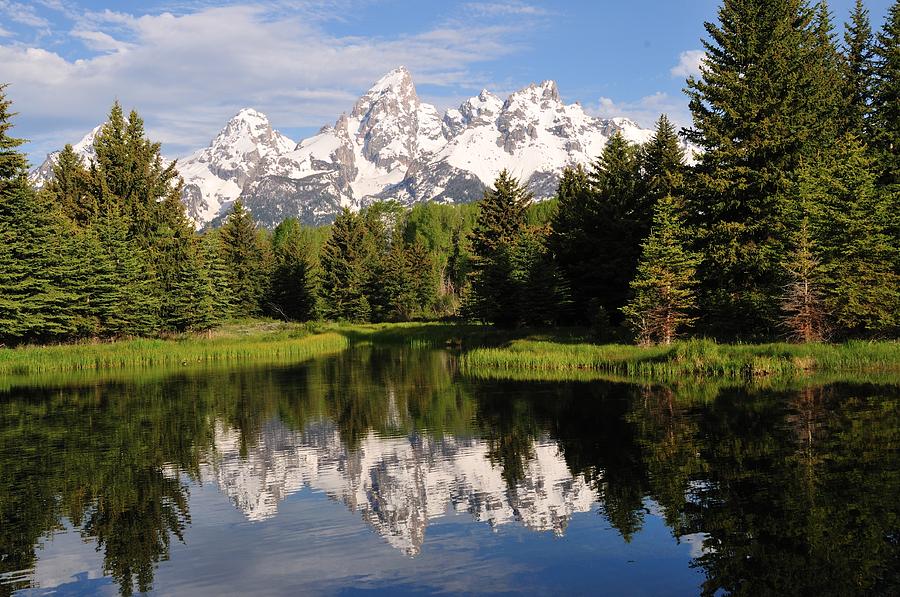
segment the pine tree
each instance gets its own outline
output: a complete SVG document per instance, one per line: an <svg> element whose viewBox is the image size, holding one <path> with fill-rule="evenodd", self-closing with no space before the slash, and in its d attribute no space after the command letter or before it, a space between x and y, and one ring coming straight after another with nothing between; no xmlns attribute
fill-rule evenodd
<svg viewBox="0 0 900 597"><path fill-rule="evenodd" d="M156 286L155 274L146 260L143 251L129 236L130 224L118 205L110 204L102 208L92 228L96 235L95 246L99 252L92 260L92 285L91 306L98 319L100 333L105 336L149 336L159 329L160 298L153 292Z"/></svg>
<svg viewBox="0 0 900 597"><path fill-rule="evenodd" d="M218 313L216 306L215 287L209 271L205 266L201 252L200 242L192 237L184 246L175 265L176 269L168 282L164 297L163 310L165 314L164 323L167 329L183 332L207 330L218 322Z"/></svg>
<svg viewBox="0 0 900 597"><path fill-rule="evenodd" d="M628 143L618 132L608 143L589 175L591 182L591 191L587 205L584 234L589 243L577 264L576 275L570 279L573 291L580 300L578 305L588 313L587 321L597 328L602 328L609 323L617 326L622 321L620 309L626 304L629 294L629 282L633 278L641 252L641 243L648 235L652 219L653 200L648 194L641 175L640 149Z"/></svg>
<svg viewBox="0 0 900 597"><path fill-rule="evenodd" d="M517 304L507 307L516 311L519 323L529 326L550 326L571 321L571 303L566 282L555 264L547 247L547 240L550 234L550 227L531 227L520 233L509 249L510 276L516 288Z"/></svg>
<svg viewBox="0 0 900 597"><path fill-rule="evenodd" d="M486 190L479 205L480 209L475 227L471 234L472 255L472 270L470 276L472 288L471 304L467 308L473 317L482 321L508 327L516 324L517 315L512 307L516 304L515 286L510 277L509 249L525 226L527 208L532 196L504 169L496 180L493 188Z"/></svg>
<svg viewBox="0 0 900 597"><path fill-rule="evenodd" d="M74 222L81 227L87 226L97 213L96 198L89 193L88 170L84 167L83 159L75 153L71 145L67 144L59 155L53 167L52 177L47 184L46 189L55 199L63 213Z"/></svg>
<svg viewBox="0 0 900 597"><path fill-rule="evenodd" d="M622 311L640 344L671 344L678 336L682 329L694 321L696 274L699 257L684 247L685 230L674 199L666 197L658 202L655 208L651 232L643 247L642 255L636 276L631 285L634 296Z"/></svg>
<svg viewBox="0 0 900 597"><path fill-rule="evenodd" d="M685 136L704 150L695 173L690 209L697 232L697 246L705 256L701 270L702 298L707 313L706 324L710 333L735 338L771 337L775 335L781 282L780 260L798 223L789 219L791 199L786 191L803 158L815 155L834 131L830 118L835 112L836 94L824 88L832 75L829 20L823 17L828 7L820 7L818 21L812 25L812 13L798 0L724 0L719 12L719 24L706 23L710 39L703 42L706 52L701 78L689 78L687 88L694 125Z"/></svg>
<svg viewBox="0 0 900 597"><path fill-rule="evenodd" d="M200 240L200 250L204 274L209 280L211 292L211 299L212 319L215 324L226 321L232 317L233 313L234 296L231 286L231 275L224 257L224 250L222 245L219 231L213 230L205 233Z"/></svg>
<svg viewBox="0 0 900 597"><path fill-rule="evenodd" d="M829 337L829 330L826 309L821 289L821 277L820 264L816 256L809 228L808 218L804 218L796 237L795 245L784 265L788 280L782 300L782 324L791 340L802 342L821 342Z"/></svg>
<svg viewBox="0 0 900 597"><path fill-rule="evenodd" d="M876 168L864 145L849 135L839 145L799 171L796 195L802 205L809 205L811 230L819 249L826 308L836 326L836 332L846 336L876 336L891 333L900 322L900 278L896 270L897 244L890 231L894 212L887 195L876 188Z"/></svg>
<svg viewBox="0 0 900 597"><path fill-rule="evenodd" d="M881 173L879 180L880 184L892 188L891 192L900 193L900 133L900 0L896 0L889 10L884 27L877 36L874 54L874 73L872 89L871 135L873 148L877 155Z"/></svg>
<svg viewBox="0 0 900 597"><path fill-rule="evenodd" d="M812 125L809 143L810 148L832 144L849 129L848 110L849 98L845 96L843 86L846 76L846 64L837 46L832 14L826 0L818 0L811 27L811 51L806 63L811 75L810 85L805 92L809 97L801 97L801 101L806 101L809 111L816 115L817 122Z"/></svg>
<svg viewBox="0 0 900 597"><path fill-rule="evenodd" d="M653 137L641 149L641 158L645 192L653 202L665 196L681 197L684 191L685 153L679 142L678 136L674 126L664 113L657 121Z"/></svg>
<svg viewBox="0 0 900 597"><path fill-rule="evenodd" d="M251 215L238 199L227 217L220 231L220 238L224 260L230 275L229 284L233 298L233 306L235 315L242 317L257 315L262 311L262 305L266 292L266 283L267 275L264 249L257 234L256 226Z"/></svg>
<svg viewBox="0 0 900 597"><path fill-rule="evenodd" d="M365 293L367 281L367 273L365 268L366 252L366 228L360 217L345 208L337 217L332 227L331 235L323 248L321 262L323 272L322 285L322 293L327 314L331 319L358 322L368 321L371 316L371 307Z"/></svg>
<svg viewBox="0 0 900 597"><path fill-rule="evenodd" d="M851 17L845 28L843 53L845 62L843 91L848 103L848 132L862 139L867 133L867 121L870 111L872 79L873 35L869 17L869 12L862 0L856 0Z"/></svg>
<svg viewBox="0 0 900 597"><path fill-rule="evenodd" d="M316 318L317 290L315 286L315 279L309 255L310 248L306 246L302 237L302 227L299 221L291 217L276 227L273 237L273 246L275 265L273 272L271 306L274 315L296 321L307 321Z"/></svg>
<svg viewBox="0 0 900 597"><path fill-rule="evenodd" d="M17 149L24 141L8 135L12 125L11 103L4 95L5 86L0 86L0 342L41 341L68 337L75 332L75 319L66 309L77 298L70 291L62 274L71 263L71 255L66 253L59 214L49 203L45 195L36 193L27 182L27 160Z"/></svg>

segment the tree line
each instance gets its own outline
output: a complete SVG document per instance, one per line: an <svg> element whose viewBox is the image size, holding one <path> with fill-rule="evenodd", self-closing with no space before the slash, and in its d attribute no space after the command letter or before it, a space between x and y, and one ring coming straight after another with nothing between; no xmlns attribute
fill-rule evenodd
<svg viewBox="0 0 900 597"><path fill-rule="evenodd" d="M27 181L27 163L11 133L11 104L0 91L0 342L9 344L205 330L226 319L266 315L291 320L397 321L458 317L504 326L590 326L600 338L665 344L686 333L744 342L788 337L799 341L898 336L900 321L900 1L894 3L881 30L874 34L865 5L858 1L839 41L827 3L796 0L723 0L716 23L707 23L701 74L686 81L693 126L680 132L662 115L650 142L637 147L616 134L591 166L566 169L554 200L536 203L516 178L504 171L475 205L420 204L408 210L394 202L379 202L355 213L345 209L329 227L311 228L289 218L271 232L260 230L238 200L220 228L197 235L180 201L181 182L173 165L162 162L159 144L147 140L140 116L115 104L94 142L95 157L85 164L69 145L58 155L49 184L37 191ZM681 137L701 150L687 161Z"/></svg>

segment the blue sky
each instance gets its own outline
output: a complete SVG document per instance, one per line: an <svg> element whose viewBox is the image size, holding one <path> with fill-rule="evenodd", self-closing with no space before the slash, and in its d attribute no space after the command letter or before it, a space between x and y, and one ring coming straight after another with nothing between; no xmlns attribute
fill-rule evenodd
<svg viewBox="0 0 900 597"><path fill-rule="evenodd" d="M501 0L480 2L469 0L252 0L229 2L198 0L155 0L140 2L85 0L0 0L0 81L12 84L8 90L18 112L16 134L31 139L26 149L35 163L48 151L77 140L101 121L115 97L144 115L151 136L163 142L165 154L174 157L206 144L239 108L250 105L268 114L276 128L297 139L331 122L384 73L402 64L410 68L421 97L444 110L485 88L503 96L530 83L554 78L566 102L580 101L594 115L629 116L648 126L664 111L681 124L689 124L682 88L685 76L697 67L704 20L714 20L719 0ZM867 0L874 24L879 25L892 0ZM838 25L846 18L853 0L830 1Z"/></svg>

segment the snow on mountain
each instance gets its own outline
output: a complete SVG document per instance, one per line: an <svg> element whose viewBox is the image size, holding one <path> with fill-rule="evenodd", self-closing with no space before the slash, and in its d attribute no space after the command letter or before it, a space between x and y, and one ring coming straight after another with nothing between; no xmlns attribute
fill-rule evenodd
<svg viewBox="0 0 900 597"><path fill-rule="evenodd" d="M238 112L208 146L179 161L179 171L185 182L183 197L189 216L198 222L208 222L224 209L228 209L248 184L256 179L259 171L265 168L266 162L291 151L295 145L289 138L274 130L265 115L253 109L245 108Z"/></svg>
<svg viewBox="0 0 900 597"><path fill-rule="evenodd" d="M34 186L39 188L48 182L53 175L53 169L56 164L61 151L54 151L48 155L44 162L38 167L32 170L29 175L29 179ZM101 124L96 127L86 135L77 143L73 145L73 151L84 160L85 165L89 164L96 156L93 144L95 137L103 125Z"/></svg>
<svg viewBox="0 0 900 597"><path fill-rule="evenodd" d="M310 224L329 223L343 207L358 209L378 200L394 199L408 205L424 201L455 203L476 201L504 167L526 184L538 201L552 196L564 167L592 162L616 131L633 143L645 143L654 133L625 118L601 119L588 115L579 104L564 104L554 81L533 84L512 94L505 101L486 90L441 115L435 107L420 100L409 71L402 66L384 76L355 103L350 112L340 116L333 126L325 126L315 135L296 143L272 128L266 116L250 108L239 111L209 145L179 161L178 168L185 181L183 198L189 214L200 225L219 222L239 196L260 224L271 228L290 215ZM51 173L54 154L32 176L42 182ZM93 133L78 144L87 159L91 158Z"/></svg>

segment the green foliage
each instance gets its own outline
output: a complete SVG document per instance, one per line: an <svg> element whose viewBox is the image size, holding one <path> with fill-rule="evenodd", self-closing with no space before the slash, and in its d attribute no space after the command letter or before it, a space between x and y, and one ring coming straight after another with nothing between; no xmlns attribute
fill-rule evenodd
<svg viewBox="0 0 900 597"><path fill-rule="evenodd" d="M870 130L873 147L877 154L881 173L880 182L887 186L894 187L894 193L900 184L900 1L895 1L890 8L883 28L876 37L873 68L871 125Z"/></svg>
<svg viewBox="0 0 900 597"><path fill-rule="evenodd" d="M530 194L504 169L496 180L493 188L487 189L479 205L479 212L475 227L470 235L472 251L472 270L470 274L472 294L468 310L473 318L505 327L515 326L518 322L518 312L509 306L517 304L518 296L515 282L512 277L513 267L511 260L512 247L526 226L526 211L531 200Z"/></svg>
<svg viewBox="0 0 900 597"><path fill-rule="evenodd" d="M230 277L228 282L233 296L233 313L238 316L250 316L262 313L264 299L268 290L267 285L269 279L266 249L263 239L258 232L251 215L244 207L241 201L236 201L219 233L224 262Z"/></svg>
<svg viewBox="0 0 900 597"><path fill-rule="evenodd" d="M823 153L817 161L800 169L796 191L802 205L810 205L811 232L818 245L827 310L843 335L881 335L892 333L898 324L897 315L900 311L900 279L896 270L897 256L897 239L889 233L893 212L887 195L876 188L872 159L866 155L865 147L852 137L847 137L831 152Z"/></svg>
<svg viewBox="0 0 900 597"><path fill-rule="evenodd" d="M577 321L601 327L610 316L617 324L621 319L618 311L626 303L629 292L628 285L634 274L640 253L640 244L649 231L653 198L646 192L641 173L642 163L641 151L617 133L611 140L589 174L580 168L564 172L558 192L559 206L553 221L549 245L571 289ZM676 157L667 153L670 140L663 136L673 132L667 128L661 132L658 144L651 150L645 163L653 167L658 187L669 184L663 181L677 176L667 159Z"/></svg>
<svg viewBox="0 0 900 597"><path fill-rule="evenodd" d="M622 311L641 345L654 344L670 345L683 329L695 320L693 313L696 307L695 287L697 283L696 270L701 258L684 248L686 234L673 199L665 196L656 204L651 232L644 246L636 276L631 285L634 296Z"/></svg>
<svg viewBox="0 0 900 597"><path fill-rule="evenodd" d="M82 227L89 225L92 220L98 212L97 198L89 192L90 186L89 175L82 158L75 153L71 145L67 144L59 155L56 162L53 166L52 176L46 186L47 191L53 196L59 204L62 213Z"/></svg>
<svg viewBox="0 0 900 597"><path fill-rule="evenodd" d="M332 226L331 235L322 250L321 261L323 271L322 286L322 295L325 302L326 314L332 319L359 322L368 321L371 315L371 307L365 292L367 280L367 266L366 227L359 215L354 214L345 208L337 218Z"/></svg>
<svg viewBox="0 0 900 597"><path fill-rule="evenodd" d="M790 200L784 193L801 161L833 143L837 130L834 115L840 111L838 91L834 87L836 63L827 9L823 5L816 20L804 4L791 0L725 0L719 12L719 24L707 23L706 56L700 79L689 78L687 90L694 122L686 137L704 150L695 173L690 209L697 227L698 248L704 255L702 301L708 316L704 320L709 332L734 337L772 337L777 316L780 281L779 263L796 223L788 219Z"/></svg>
<svg viewBox="0 0 900 597"><path fill-rule="evenodd" d="M816 248L810 235L808 217L804 217L792 250L785 261L784 266L788 280L782 301L783 325L791 339L801 342L820 342L828 338L830 333L822 291L822 274L820 264L815 254Z"/></svg>
<svg viewBox="0 0 900 597"><path fill-rule="evenodd" d="M873 35L869 17L869 12L862 0L856 0L851 17L845 28L843 53L845 62L843 91L848 103L848 131L861 139L868 131L872 85Z"/></svg>
<svg viewBox="0 0 900 597"><path fill-rule="evenodd" d="M308 321L317 318L318 290L317 279L311 254L313 250L303 232L303 227L297 219L287 219L276 228L273 235L273 248L275 264L273 271L271 302L271 309L274 315L293 321Z"/></svg>

